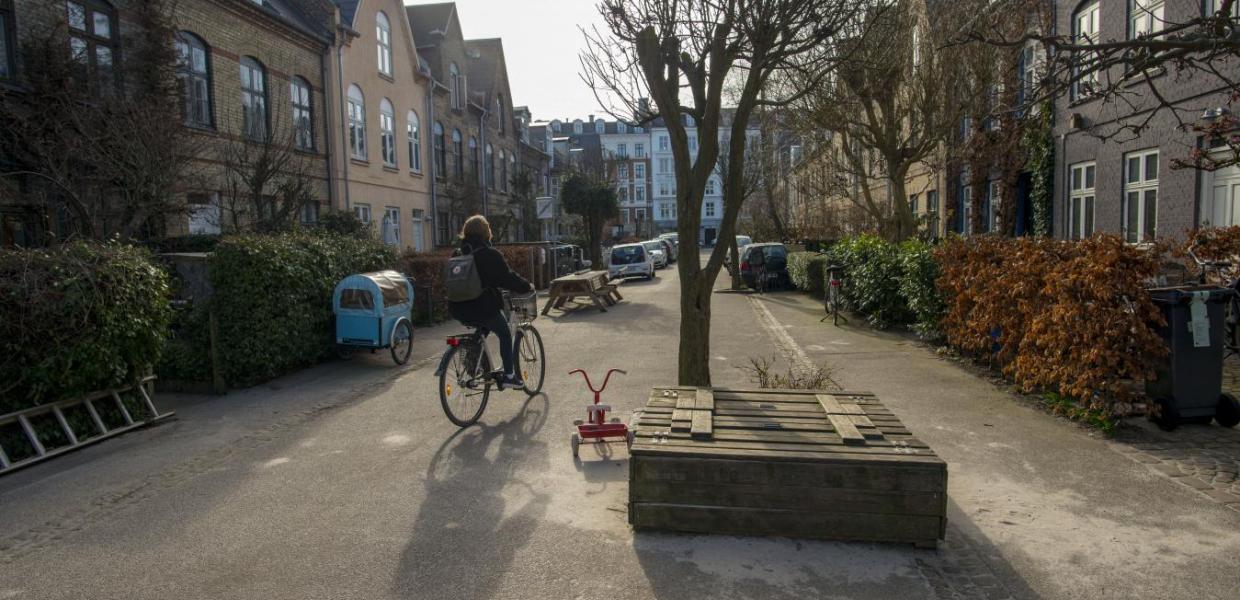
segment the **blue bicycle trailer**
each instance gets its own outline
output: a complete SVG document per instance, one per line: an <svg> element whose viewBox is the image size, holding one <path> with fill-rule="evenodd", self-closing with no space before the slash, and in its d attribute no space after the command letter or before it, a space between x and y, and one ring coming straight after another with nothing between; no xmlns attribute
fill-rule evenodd
<svg viewBox="0 0 1240 600"><path fill-rule="evenodd" d="M335 341L337 352L342 358L348 358L358 348L374 351L389 348L393 359L399 365L406 365L412 350L413 330L411 317L415 291L410 280L398 272L389 270L348 276L338 283L333 293L333 310L335 317Z"/></svg>

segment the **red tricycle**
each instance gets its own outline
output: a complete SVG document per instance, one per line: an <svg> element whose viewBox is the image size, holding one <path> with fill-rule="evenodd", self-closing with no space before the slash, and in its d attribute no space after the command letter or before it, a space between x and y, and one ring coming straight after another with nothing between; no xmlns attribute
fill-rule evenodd
<svg viewBox="0 0 1240 600"><path fill-rule="evenodd" d="M575 369L568 374L581 373L585 379L588 387L594 394L594 402L587 407L587 421L578 420L574 422L578 431L571 436L571 447L574 458L578 457L579 447L583 440L596 440L596 443L606 443L607 438L617 438L625 441L626 445L631 445L634 438L633 432L617 418L612 418L608 423L606 415L612 408L608 405L600 405L600 394L606 387L611 375L616 372L627 375L626 371L618 369L610 369L607 373L600 389L594 389L587 373L581 369Z"/></svg>

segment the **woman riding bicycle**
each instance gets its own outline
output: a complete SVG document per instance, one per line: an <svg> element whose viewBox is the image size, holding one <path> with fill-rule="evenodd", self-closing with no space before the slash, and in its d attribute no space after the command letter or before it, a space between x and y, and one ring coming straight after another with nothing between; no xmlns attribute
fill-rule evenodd
<svg viewBox="0 0 1240 600"><path fill-rule="evenodd" d="M472 255L483 290L482 295L472 300L448 303L451 316L467 326L483 328L495 335L498 339L503 367L503 374L499 382L500 389L508 388L521 388L523 384L514 367L512 332L502 311L503 305L502 288L517 293L528 293L533 289L526 280L510 269L502 254L491 245L492 232L489 223L483 215L475 215L466 220L462 228L459 248L454 252L454 256Z"/></svg>

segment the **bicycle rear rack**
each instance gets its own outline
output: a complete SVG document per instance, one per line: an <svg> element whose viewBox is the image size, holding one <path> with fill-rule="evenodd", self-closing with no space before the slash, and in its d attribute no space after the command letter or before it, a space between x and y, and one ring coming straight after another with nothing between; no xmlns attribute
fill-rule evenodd
<svg viewBox="0 0 1240 600"><path fill-rule="evenodd" d="M159 413L145 387L156 378L149 376L132 386L99 391L77 398L48 403L0 416L0 474L5 474L81 448L174 415L174 412ZM48 448L49 444L57 441L41 439L31 420L51 414L59 430L54 432L64 436L58 445ZM64 413L81 406L89 416L89 431L75 431ZM121 394L137 395L141 407L150 413L148 418L136 419L122 400ZM3 435L4 429L17 425L21 433L18 439L24 442L25 448L14 447L12 437ZM101 408L111 415L119 415L124 423L109 427L100 413ZM12 451L21 450L23 457L13 461L4 443L7 436Z"/></svg>

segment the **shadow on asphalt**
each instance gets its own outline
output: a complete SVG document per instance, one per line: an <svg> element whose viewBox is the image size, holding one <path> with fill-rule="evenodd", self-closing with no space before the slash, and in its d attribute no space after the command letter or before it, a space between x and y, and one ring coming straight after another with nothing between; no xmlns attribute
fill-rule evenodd
<svg viewBox="0 0 1240 600"><path fill-rule="evenodd" d="M534 439L546 422L551 403L546 393L528 398L514 417L498 424L479 424L456 431L441 444L431 461L425 477L425 499L422 503L409 540L399 562L392 588L403 598L490 598L505 576L518 550L527 543L542 521L552 492L533 488L516 477L516 469L548 469L548 444Z"/></svg>
<svg viewBox="0 0 1240 600"><path fill-rule="evenodd" d="M949 498L947 535L936 550L926 550L903 544L831 541L772 537L686 534L635 530L633 548L656 597L682 600L715 598L722 595L781 600L793 600L814 597L930 599L960 597L1034 599L1039 598L993 543L985 537Z"/></svg>

